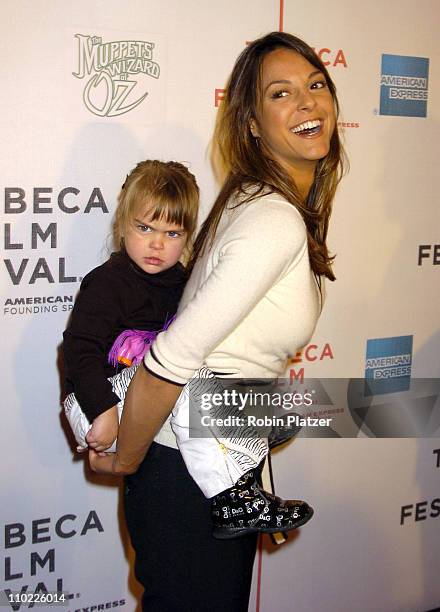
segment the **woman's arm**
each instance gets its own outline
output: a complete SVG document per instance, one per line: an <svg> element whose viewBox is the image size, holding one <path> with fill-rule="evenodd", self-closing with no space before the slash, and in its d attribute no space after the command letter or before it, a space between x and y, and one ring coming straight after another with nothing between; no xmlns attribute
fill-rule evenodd
<svg viewBox="0 0 440 612"><path fill-rule="evenodd" d="M134 473L144 458L153 440L173 408L182 390L182 386L169 383L152 375L141 365L137 370L130 384L126 394L117 443L117 453L106 455L90 451L89 456L91 466L94 471L102 473L125 474Z"/></svg>

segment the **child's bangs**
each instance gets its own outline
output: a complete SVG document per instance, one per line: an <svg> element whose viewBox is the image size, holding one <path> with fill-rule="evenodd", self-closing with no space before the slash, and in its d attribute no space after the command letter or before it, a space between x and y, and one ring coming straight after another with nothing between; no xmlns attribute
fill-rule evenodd
<svg viewBox="0 0 440 612"><path fill-rule="evenodd" d="M197 187L193 188L192 184L182 180L181 178L168 175L147 173L131 186L127 211L130 211L130 222L135 218L141 220L148 217L151 221L163 221L172 225L183 228L189 235L194 232L197 218L198 198L198 192Z"/></svg>
<svg viewBox="0 0 440 612"><path fill-rule="evenodd" d="M185 228L185 211L182 203L163 199L163 201L156 200L148 210L148 214L150 214L153 221L164 221L167 223Z"/></svg>

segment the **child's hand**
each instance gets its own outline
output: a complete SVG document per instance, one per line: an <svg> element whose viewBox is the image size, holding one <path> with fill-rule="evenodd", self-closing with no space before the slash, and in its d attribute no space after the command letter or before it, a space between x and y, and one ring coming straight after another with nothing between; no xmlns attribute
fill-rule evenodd
<svg viewBox="0 0 440 612"><path fill-rule="evenodd" d="M97 452L101 452L111 447L117 437L119 425L118 418L118 410L116 405L115 405L94 419L92 426L86 436L86 440L90 448L91 448Z"/></svg>

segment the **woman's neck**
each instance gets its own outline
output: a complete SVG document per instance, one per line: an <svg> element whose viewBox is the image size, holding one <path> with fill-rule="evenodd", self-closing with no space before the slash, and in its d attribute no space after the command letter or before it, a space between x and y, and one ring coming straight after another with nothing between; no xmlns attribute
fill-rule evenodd
<svg viewBox="0 0 440 612"><path fill-rule="evenodd" d="M287 168L288 173L292 178L299 193L303 201L306 200L315 178L315 173L317 162L313 160L298 167L292 168L293 167Z"/></svg>
<svg viewBox="0 0 440 612"><path fill-rule="evenodd" d="M296 173L294 177L295 184L300 194L303 201L306 200L313 182L314 178L314 172L311 174L306 174L298 176Z"/></svg>

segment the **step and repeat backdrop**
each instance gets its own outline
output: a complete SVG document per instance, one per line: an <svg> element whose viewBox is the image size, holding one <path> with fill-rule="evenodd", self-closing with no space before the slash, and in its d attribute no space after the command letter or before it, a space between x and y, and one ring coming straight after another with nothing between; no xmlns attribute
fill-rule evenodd
<svg viewBox="0 0 440 612"><path fill-rule="evenodd" d="M436 0L373 2L339 0L309 4L295 0L220 0L211 2L167 0L81 0L71 3L54 0L6 0L1 6L2 262L2 416L1 593L68 592L67 610L136 609L139 591L133 576L133 561L121 515L120 482L90 474L83 457L78 457L61 413L62 381L61 338L83 275L106 259L111 249L111 225L118 191L128 171L143 158L183 161L196 174L202 192L202 219L212 205L217 189L209 161L209 143L228 74L245 43L278 28L304 38L324 61L336 83L341 103L340 126L351 166L336 197L329 242L334 253L337 282L328 284L325 308L311 343L292 358L287 379L320 378L327 400L313 415L333 418L334 427L302 431L296 440L273 455L276 489L281 495L305 499L316 508L314 519L280 547L263 538L257 555L250 611L421 612L440 607L440 490L439 323L440 224L438 178L440 102L439 7ZM331 380L339 380L338 391L332 395ZM10 609L27 608L15 600Z"/></svg>

